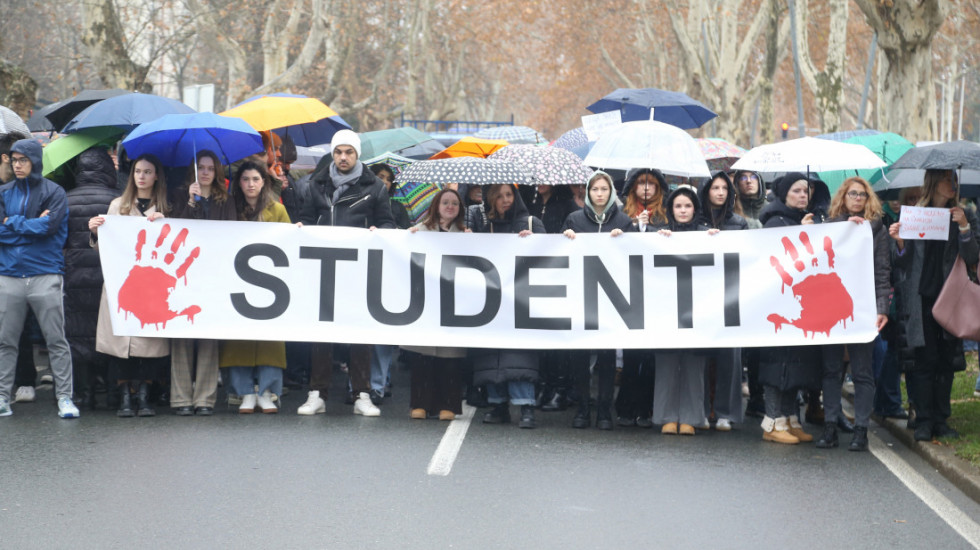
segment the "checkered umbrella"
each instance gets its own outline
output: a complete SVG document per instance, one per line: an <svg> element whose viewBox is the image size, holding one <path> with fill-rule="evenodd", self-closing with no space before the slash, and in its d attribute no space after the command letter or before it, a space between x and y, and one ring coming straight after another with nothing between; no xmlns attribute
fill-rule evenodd
<svg viewBox="0 0 980 550"><path fill-rule="evenodd" d="M531 176L520 166L511 162L473 157L459 157L444 159L419 161L408 167L396 177L396 182L418 182L435 184L439 186L453 183L475 185L508 184L529 184L533 183Z"/></svg>
<svg viewBox="0 0 980 550"><path fill-rule="evenodd" d="M585 184L593 172L590 168L584 165L579 157L570 151L555 147L541 147L533 145L510 145L501 149L489 157L492 160L502 160L511 162L522 167L530 173L535 184L558 185L566 185Z"/></svg>
<svg viewBox="0 0 980 550"><path fill-rule="evenodd" d="M26 139L32 137L30 130L20 116L10 109L0 105L0 137L14 136L20 139Z"/></svg>
<svg viewBox="0 0 980 550"><path fill-rule="evenodd" d="M486 128L477 132L474 137L486 139L506 140L511 144L542 144L547 142L542 135L534 129L524 126L497 126L499 127Z"/></svg>

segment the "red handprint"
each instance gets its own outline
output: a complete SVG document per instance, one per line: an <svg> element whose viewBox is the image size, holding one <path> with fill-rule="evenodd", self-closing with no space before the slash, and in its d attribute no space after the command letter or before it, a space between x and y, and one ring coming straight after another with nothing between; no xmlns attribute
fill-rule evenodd
<svg viewBox="0 0 980 550"><path fill-rule="evenodd" d="M802 330L805 335L813 336L819 332L829 335L832 328L841 323L845 326L848 318L853 319L853 300L836 272L833 272L835 255L830 237L824 237L822 250L826 253L829 272L813 273L814 269L819 267L819 261L808 234L802 230L798 238L810 256L810 274L794 285L794 279L777 257L771 256L770 263L781 277L782 283L781 291L785 292L786 286L790 286L802 309L799 318L791 321L776 313L770 314L766 319L773 323L777 333L785 323L794 326ZM806 264L800 259L798 250L788 237L782 237L782 243L786 254L790 256L793 268L799 273L803 273L807 268Z"/></svg>
<svg viewBox="0 0 980 550"><path fill-rule="evenodd" d="M194 247L171 275L168 270L174 262L180 249L184 246L189 231L185 228L180 230L172 242L161 263L158 258L158 251L170 233L172 227L168 224L164 224L151 252L149 262L143 261L143 249L147 242L147 233L145 229L140 231L137 236L135 250L135 260L144 264L151 263L158 265L135 265L120 289L118 296L118 309L127 313L132 313L140 322L142 327L148 324L161 325L165 328L168 321L178 316L185 316L193 323L195 315L201 311L200 306L192 305L178 312L170 310L169 299L179 279L183 278L187 285L187 272L200 253L200 247Z"/></svg>

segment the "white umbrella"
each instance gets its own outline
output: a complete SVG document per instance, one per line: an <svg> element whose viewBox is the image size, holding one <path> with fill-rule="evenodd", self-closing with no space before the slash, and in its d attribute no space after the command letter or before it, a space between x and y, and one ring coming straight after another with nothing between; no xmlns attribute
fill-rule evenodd
<svg viewBox="0 0 980 550"><path fill-rule="evenodd" d="M759 146L750 150L739 160L732 165L732 169L771 173L776 172L820 172L838 170L852 170L881 168L887 165L868 148L859 145L809 137L797 139Z"/></svg>
<svg viewBox="0 0 980 550"><path fill-rule="evenodd" d="M585 165L601 168L627 170L633 168L656 168L664 173L684 177L710 177L710 172L696 140L685 131L675 126L655 121L634 121L625 123L602 134L583 161Z"/></svg>
<svg viewBox="0 0 980 550"><path fill-rule="evenodd" d="M0 137L4 137L11 135L21 139L29 139L32 135L24 121L12 110L4 106L0 106Z"/></svg>

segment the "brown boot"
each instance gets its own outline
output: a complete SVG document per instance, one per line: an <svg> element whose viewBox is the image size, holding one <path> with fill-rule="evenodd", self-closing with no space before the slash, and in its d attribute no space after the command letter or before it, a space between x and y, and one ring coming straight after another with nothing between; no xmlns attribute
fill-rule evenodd
<svg viewBox="0 0 980 550"><path fill-rule="evenodd" d="M785 416L774 419L766 416L763 420L762 425L764 431L763 436L764 441L771 441L776 443L789 444L798 444L800 440L793 435L788 430L788 424Z"/></svg>
<svg viewBox="0 0 980 550"><path fill-rule="evenodd" d="M673 435L678 433L678 424L675 422L670 422L663 425L662 430L662 434L669 434Z"/></svg>
<svg viewBox="0 0 980 550"><path fill-rule="evenodd" d="M797 416L793 415L793 416L788 417L788 432L797 438L801 442L813 442L813 436L805 432Z"/></svg>

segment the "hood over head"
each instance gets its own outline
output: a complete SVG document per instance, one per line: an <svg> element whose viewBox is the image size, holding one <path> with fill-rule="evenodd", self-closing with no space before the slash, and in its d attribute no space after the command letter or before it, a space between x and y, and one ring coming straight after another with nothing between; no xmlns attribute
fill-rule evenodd
<svg viewBox="0 0 980 550"><path fill-rule="evenodd" d="M626 182L624 186L622 195L624 198L628 197L637 178L643 174L652 174L660 184L661 195L666 203L666 198L670 193L670 188L668 183L662 172L658 169L646 168L634 168L627 171Z"/></svg>
<svg viewBox="0 0 980 550"><path fill-rule="evenodd" d="M697 193L694 188L688 185L681 185L668 196L666 203L666 213L671 230L681 225L686 226L696 224L702 212L702 207ZM678 223L674 218L673 211L673 203L676 198L683 195L688 197L694 205L694 213L691 222L683 224Z"/></svg>
<svg viewBox="0 0 980 550"><path fill-rule="evenodd" d="M517 188L511 184L495 184L498 185L510 186L514 196L514 201L511 207L503 216L502 220L510 221L521 218L526 218L530 215L529 211L522 198ZM488 185L483 187L483 202L485 212L489 215L492 209L492 206L489 199L489 191L492 186ZM502 218L499 219L490 221L498 221Z"/></svg>
<svg viewBox="0 0 980 550"><path fill-rule="evenodd" d="M41 144L36 139L23 139L15 142L11 148L11 153L18 153L28 158L32 164L32 170L27 180L33 182L42 180L43 167L42 163L43 151Z"/></svg>
<svg viewBox="0 0 980 550"><path fill-rule="evenodd" d="M101 185L111 188L115 188L117 183L114 163L106 149L99 147L93 147L81 153L77 159L75 181L77 186L90 185Z"/></svg>
<svg viewBox="0 0 980 550"><path fill-rule="evenodd" d="M616 204L615 188L612 183L613 179L609 174L601 170L596 170L590 177L586 186L585 203L586 207L594 214L597 220L601 223L605 222L609 212L615 208ZM594 183L600 179L606 179L610 187L610 195L601 212L596 210L595 206L591 201L589 192Z"/></svg>
<svg viewBox="0 0 980 550"><path fill-rule="evenodd" d="M701 210L704 214L705 218L710 219L714 208L710 200L709 193L713 182L717 179L721 178L727 183L728 191L728 196L726 202L721 208L719 221L723 220L731 214L734 210L738 192L732 180L725 171L719 171L703 181L698 191L701 203Z"/></svg>

